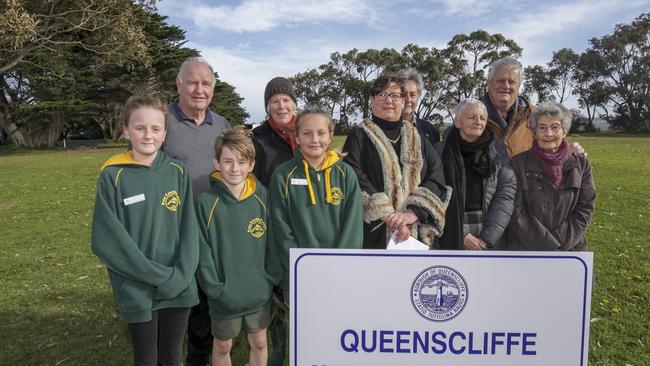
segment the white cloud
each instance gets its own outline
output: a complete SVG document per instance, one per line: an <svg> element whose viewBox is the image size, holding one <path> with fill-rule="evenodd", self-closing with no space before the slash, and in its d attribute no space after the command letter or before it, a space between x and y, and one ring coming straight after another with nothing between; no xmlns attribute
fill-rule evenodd
<svg viewBox="0 0 650 366"><path fill-rule="evenodd" d="M212 6L199 3L183 8L184 17L192 20L196 26L203 28L216 29L235 32L258 32L271 30L278 27L291 27L296 25L329 21L347 23L361 23L373 18L372 0L362 0L351 3L346 0L286 0L282 1L262 0L246 0L235 6L224 5Z"/></svg>
<svg viewBox="0 0 650 366"><path fill-rule="evenodd" d="M264 118L263 93L266 83L274 76L291 76L327 62L331 53L336 51L343 52L356 48L360 51L390 47L399 50L408 43L443 48L454 33L466 33L479 29L501 34L515 41L525 49L522 61L525 65L544 64L550 60L552 51L565 47L571 47L577 52L588 45L588 39L610 33L615 23L628 22L648 5L650 0L630 0L626 2L595 0L584 0L543 3L517 0L402 0L362 0L353 3L341 0L302 1L290 0L275 3L269 0L248 0L227 2L235 5L214 5L210 0L165 0L158 3L162 13L188 31L189 46L199 50L213 65L221 79L235 86L238 93L245 98L243 104L251 116L250 121L260 121ZM317 39L313 36L315 29L322 30ZM412 17L401 15L410 14L413 9L417 9Z"/></svg>
<svg viewBox="0 0 650 366"><path fill-rule="evenodd" d="M229 83L235 87L238 94L244 98L243 104L247 111L251 115L250 122L260 122L265 116L263 101L264 88L270 79L277 76L283 76L288 77L315 67L328 61L330 53L336 51L336 45L330 44L321 40L313 40L309 47L309 52L305 52L304 47L287 47L274 54L255 55L238 53L242 50L231 50L220 47L212 47L195 43L188 45L199 50L204 58L210 63L218 74L220 79Z"/></svg>
<svg viewBox="0 0 650 366"><path fill-rule="evenodd" d="M235 87L238 94L244 98L243 105L251 116L249 122L261 122L265 116L263 96L266 83L272 78L278 76L288 77L315 68L329 61L330 54L336 51L345 52L355 47L361 51L371 48L380 49L386 47L392 47L400 50L405 44L395 45L385 44L380 41L371 39L363 41L353 39L345 40L311 39L306 41L261 54L253 52L255 48L245 49L229 49L219 46L210 46L192 42L187 45L198 50L201 54L213 67L218 74L220 79L229 83ZM432 46L421 43L420 46Z"/></svg>
<svg viewBox="0 0 650 366"><path fill-rule="evenodd" d="M434 2L441 3L445 8L445 15L459 15L463 13L468 13L468 15L479 15L485 13L489 7L491 3L490 1L480 0L440 0Z"/></svg>
<svg viewBox="0 0 650 366"><path fill-rule="evenodd" d="M499 11L510 14L517 6L514 0L495 0L491 1L481 0L428 0L429 5L422 2L418 2L416 7L408 8L407 13L411 15L432 18L443 16L449 17L470 18L481 16L489 13L492 11Z"/></svg>
<svg viewBox="0 0 650 366"><path fill-rule="evenodd" d="M564 43L568 39L576 37L576 33L580 32L585 28L595 23L599 24L608 23L610 15L629 9L633 9L649 2L646 0L621 2L606 0L584 0L579 2L558 4L541 8L528 8L529 10L518 14L515 21L510 22L504 26L499 26L495 24L490 25L487 29L492 32L499 32L510 38L514 39L525 51L524 64L543 64L550 60L551 54L542 54L550 49L555 50L568 46ZM585 35L585 46L588 38L601 36L593 33ZM611 33L612 29L603 31L607 33Z"/></svg>

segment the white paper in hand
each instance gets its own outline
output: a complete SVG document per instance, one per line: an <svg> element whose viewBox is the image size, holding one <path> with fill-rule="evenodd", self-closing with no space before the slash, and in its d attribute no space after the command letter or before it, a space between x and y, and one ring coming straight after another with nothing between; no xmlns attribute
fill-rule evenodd
<svg viewBox="0 0 650 366"><path fill-rule="evenodd" d="M404 241L397 243L396 240L397 231L394 231L390 239L386 249L389 250L429 250L429 246L425 244L410 236Z"/></svg>

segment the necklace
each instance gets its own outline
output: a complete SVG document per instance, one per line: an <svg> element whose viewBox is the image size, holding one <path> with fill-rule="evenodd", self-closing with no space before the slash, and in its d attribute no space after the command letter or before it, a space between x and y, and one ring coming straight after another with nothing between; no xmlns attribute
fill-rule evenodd
<svg viewBox="0 0 650 366"><path fill-rule="evenodd" d="M386 137L388 140L389 141L393 144L395 144L399 141L401 137L401 132L395 139L391 139L386 136Z"/></svg>

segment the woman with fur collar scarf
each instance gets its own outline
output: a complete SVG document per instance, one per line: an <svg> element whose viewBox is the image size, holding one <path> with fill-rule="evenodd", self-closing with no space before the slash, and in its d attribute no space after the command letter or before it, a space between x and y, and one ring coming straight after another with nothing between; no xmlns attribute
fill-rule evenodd
<svg viewBox="0 0 650 366"><path fill-rule="evenodd" d="M432 247L435 237L441 234L445 219L445 213L450 197L450 188L446 186L441 162L432 145L425 139L421 139L413 124L403 123L402 112L404 105L404 81L394 73L384 73L374 81L371 92L372 117L365 120L352 130L348 136L343 148L347 155L345 160L356 172L363 194L364 236L363 248L385 249L393 232L398 230L398 240L404 240L410 235Z"/></svg>

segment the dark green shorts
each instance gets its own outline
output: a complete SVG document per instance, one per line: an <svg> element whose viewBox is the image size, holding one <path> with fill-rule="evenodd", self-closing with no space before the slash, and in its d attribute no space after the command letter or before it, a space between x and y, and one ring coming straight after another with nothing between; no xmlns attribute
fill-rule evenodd
<svg viewBox="0 0 650 366"><path fill-rule="evenodd" d="M272 318L270 302L269 300L264 306L262 310L256 313L251 314L231 319L223 320L217 320L211 313L212 334L215 338L223 341L232 339L238 336L243 325L246 333L248 334L255 333L268 327Z"/></svg>

